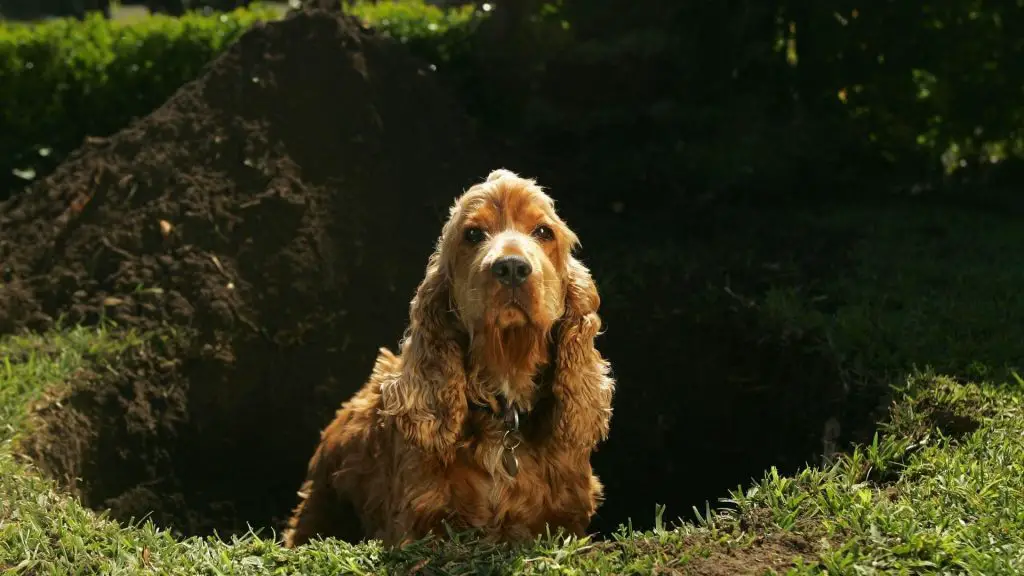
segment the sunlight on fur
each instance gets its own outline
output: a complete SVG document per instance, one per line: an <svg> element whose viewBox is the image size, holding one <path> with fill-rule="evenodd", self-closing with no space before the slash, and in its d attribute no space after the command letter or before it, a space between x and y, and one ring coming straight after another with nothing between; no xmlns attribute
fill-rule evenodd
<svg viewBox="0 0 1024 576"><path fill-rule="evenodd" d="M445 524L457 529L478 529L486 539L520 542L560 528L582 536L602 499L603 489L590 464L591 451L608 435L614 386L609 366L593 345L602 325L598 312L600 299L588 269L572 255L580 240L556 212L553 201L534 181L500 168L455 201L410 307L409 323L398 356L382 347L367 384L337 412L310 461L299 502L284 534L285 546L299 546L316 537L373 538L394 546L434 533L443 537Z"/></svg>

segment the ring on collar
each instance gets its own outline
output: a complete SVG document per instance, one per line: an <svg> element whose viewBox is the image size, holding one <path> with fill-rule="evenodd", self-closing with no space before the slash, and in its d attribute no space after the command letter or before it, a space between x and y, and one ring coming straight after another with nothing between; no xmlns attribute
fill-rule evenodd
<svg viewBox="0 0 1024 576"><path fill-rule="evenodd" d="M502 439L502 445L504 449L511 452L518 448L522 443L522 437L517 431L511 430L506 430Z"/></svg>

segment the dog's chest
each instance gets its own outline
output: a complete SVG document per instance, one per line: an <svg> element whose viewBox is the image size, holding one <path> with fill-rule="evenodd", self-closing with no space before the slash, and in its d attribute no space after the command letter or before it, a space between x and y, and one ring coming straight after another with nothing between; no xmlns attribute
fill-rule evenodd
<svg viewBox="0 0 1024 576"><path fill-rule="evenodd" d="M513 478L503 471L501 459L503 450L499 442L485 446L478 446L450 470L448 477L450 492L450 508L464 523L477 528L494 528L512 524L531 524L534 518L545 513L545 496L550 488L543 485L535 455L529 450L521 450L518 456L518 472Z"/></svg>

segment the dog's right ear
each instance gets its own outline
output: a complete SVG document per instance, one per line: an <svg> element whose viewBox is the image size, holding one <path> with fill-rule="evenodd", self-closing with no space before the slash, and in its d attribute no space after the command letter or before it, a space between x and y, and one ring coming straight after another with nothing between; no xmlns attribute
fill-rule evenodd
<svg viewBox="0 0 1024 576"><path fill-rule="evenodd" d="M402 371L399 378L382 386L383 412L393 417L397 426L407 441L447 462L454 458L455 448L468 411L466 395L466 378L460 332L452 309L450 277L442 262L440 241L438 248L430 257L425 274L410 305L410 323L402 343Z"/></svg>

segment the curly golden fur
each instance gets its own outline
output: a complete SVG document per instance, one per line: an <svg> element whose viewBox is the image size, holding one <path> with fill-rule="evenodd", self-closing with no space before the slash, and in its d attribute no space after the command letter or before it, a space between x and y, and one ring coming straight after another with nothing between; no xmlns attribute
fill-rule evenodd
<svg viewBox="0 0 1024 576"><path fill-rule="evenodd" d="M555 212L553 200L533 181L499 168L456 200L410 306L410 321L398 356L382 347L368 383L337 412L310 461L299 502L283 536L287 547L299 546L314 537L373 538L395 546L434 533L443 536L445 523L456 529L476 529L495 541L520 541L559 527L582 536L602 498L603 489L590 464L591 451L608 435L614 385L609 366L593 345L602 325L598 312L600 299L588 269L572 255L579 242L575 234ZM515 451L519 465L514 477L502 464L504 425L500 406L513 406L523 415L522 442ZM344 532L345 514L354 514L362 531Z"/></svg>

